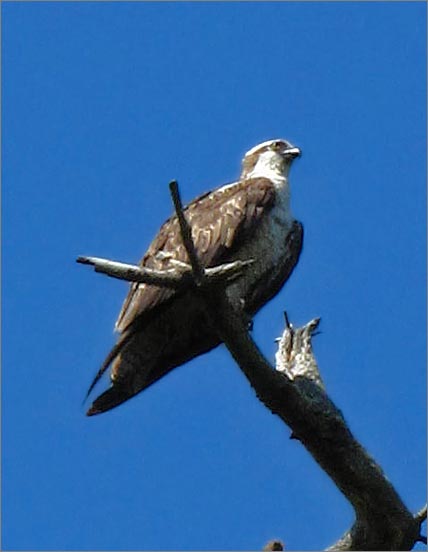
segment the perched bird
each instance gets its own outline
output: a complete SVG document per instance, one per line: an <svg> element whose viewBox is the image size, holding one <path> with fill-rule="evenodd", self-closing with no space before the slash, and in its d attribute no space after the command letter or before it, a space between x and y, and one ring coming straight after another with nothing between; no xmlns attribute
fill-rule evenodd
<svg viewBox="0 0 428 552"><path fill-rule="evenodd" d="M302 248L303 226L293 218L290 208L289 170L294 159L302 153L287 140L277 139L264 142L252 148L244 155L240 179L194 199L183 211L190 225L196 251L203 266L210 267L231 261L253 259L253 263L246 267L243 274L227 286L227 293L230 300L241 305L246 315L252 316L279 291L289 277L297 262ZM111 386L94 401L86 415L90 416L109 410L137 394L176 367L220 344L220 339L211 328L199 298L192 290L180 291L138 283L133 283L116 322L116 329L119 333L118 341L102 365L89 390L88 395L105 370L111 365ZM188 263L188 256L182 241L177 218L175 214L164 223L140 262L140 266L160 270L176 268L179 261Z"/></svg>

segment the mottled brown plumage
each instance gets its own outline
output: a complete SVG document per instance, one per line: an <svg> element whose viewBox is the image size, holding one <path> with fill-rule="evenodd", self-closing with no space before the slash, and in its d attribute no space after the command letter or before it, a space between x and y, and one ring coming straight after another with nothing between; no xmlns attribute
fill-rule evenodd
<svg viewBox="0 0 428 552"><path fill-rule="evenodd" d="M247 268L248 273L227 289L231 299L243 301L246 312L251 316L281 288L296 264L301 250L303 231L300 223L293 221L288 211L288 188L284 197L281 189L289 184L283 176L276 181L268 169L266 178L257 168L257 161L262 153L291 162L299 150L284 141L270 141L250 151L243 163L243 176L240 181L200 196L186 207L185 214L192 229L192 236L198 256L203 266L209 267L238 259L245 260L254 255L259 257L256 263ZM120 333L119 340L106 359L88 393L111 363L112 387L95 400L87 414L93 415L114 407L142 390L175 367L217 346L220 342L215 332L210 326L198 297L191 291L182 292L143 284L132 284L117 321L116 328ZM187 254L181 239L177 217L174 215L164 223L139 265L159 270L175 268L174 261L188 262ZM257 244L266 238L266 244L260 248Z"/></svg>
<svg viewBox="0 0 428 552"><path fill-rule="evenodd" d="M206 267L218 265L225 261L239 249L244 239L249 239L261 216L272 207L275 197L275 192L270 181L266 179L251 179L239 183L231 187L206 194L192 202L184 211L192 230L192 238L201 263ZM175 215L164 223L139 265L145 267L160 270L174 268L173 261L189 262L185 248L182 242L177 218ZM133 284L131 289L119 315L116 325L117 330L124 331L135 319L141 313L149 310L172 297L177 292L173 290L146 285Z"/></svg>

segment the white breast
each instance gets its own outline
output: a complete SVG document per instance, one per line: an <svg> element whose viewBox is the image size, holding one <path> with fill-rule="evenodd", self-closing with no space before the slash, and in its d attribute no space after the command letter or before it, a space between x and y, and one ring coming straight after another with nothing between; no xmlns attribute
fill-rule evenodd
<svg viewBox="0 0 428 552"><path fill-rule="evenodd" d="M252 239L244 245L239 253L238 258L242 260L252 259L255 261L241 278L228 287L228 296L232 302L244 300L249 290L255 285L262 286L269 283L269 279L276 266L286 253L287 242L286 238L291 228L293 221L289 206L288 182L285 182L285 189L279 190L276 202L272 209L261 222Z"/></svg>

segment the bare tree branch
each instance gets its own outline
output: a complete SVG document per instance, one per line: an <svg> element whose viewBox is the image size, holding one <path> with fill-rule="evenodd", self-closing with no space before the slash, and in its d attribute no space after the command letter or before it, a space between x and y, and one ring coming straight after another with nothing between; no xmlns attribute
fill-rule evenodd
<svg viewBox="0 0 428 552"><path fill-rule="evenodd" d="M192 240L191 229L184 215L177 181L171 181L169 185L173 202L179 223L182 239L188 255L192 268L194 280L198 286L204 282L205 274L204 269L199 260Z"/></svg>
<svg viewBox="0 0 428 552"><path fill-rule="evenodd" d="M427 542L427 537L423 535L420 533L422 524L427 520L427 504L425 504L425 505L420 511L416 513L415 518L416 523L418 523L419 529L419 535L417 541L424 543L426 546Z"/></svg>
<svg viewBox="0 0 428 552"><path fill-rule="evenodd" d="M271 540L264 546L263 550L264 552L273 551L283 551L285 548L283 542L279 540Z"/></svg>
<svg viewBox="0 0 428 552"><path fill-rule="evenodd" d="M341 413L325 392L312 350L311 337L320 320L313 320L296 331L288 324L280 341L276 371L265 359L248 333L242 317L229 302L224 289L203 287L201 291L207 313L218 333L254 389L259 399L275 414L281 418L348 499L354 507L356 520L350 531L328 550L411 550L419 536L419 524L404 504L377 464L354 438ZM191 260L194 253L190 232L180 202L174 200L177 216L181 220L182 238ZM195 282L203 282L204 275L198 260L193 259L192 265ZM177 188L173 194L179 197Z"/></svg>
<svg viewBox="0 0 428 552"><path fill-rule="evenodd" d="M415 519L419 521L422 524L427 518L427 504L425 504L425 506L415 515Z"/></svg>
<svg viewBox="0 0 428 552"><path fill-rule="evenodd" d="M79 263L93 266L96 272L102 273L115 278L132 282L144 283L157 286L183 290L194 285L194 279L191 266L181 262L176 268L161 271L129 264L118 262L96 257L90 257L80 256L75 261ZM250 259L245 261L237 261L220 265L212 268L206 269L206 280L212 284L222 282L229 282L240 276L245 268L255 262Z"/></svg>

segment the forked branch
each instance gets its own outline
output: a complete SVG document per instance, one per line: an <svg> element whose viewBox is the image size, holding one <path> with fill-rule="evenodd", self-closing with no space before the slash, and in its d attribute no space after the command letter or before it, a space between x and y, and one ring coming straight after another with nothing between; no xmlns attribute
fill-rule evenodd
<svg viewBox="0 0 428 552"><path fill-rule="evenodd" d="M180 290L182 291L195 285L195 282L191 266L184 263L176 263L175 268L164 270L157 270L91 256L81 256L76 259L77 263L93 266L95 271L119 279L131 282L141 283ZM239 277L247 266L253 264L253 260L250 259L245 261L237 261L206 269L204 277L211 284L222 282L230 282Z"/></svg>
<svg viewBox="0 0 428 552"><path fill-rule="evenodd" d="M230 304L224 289L204 286L201 290L207 313L214 327L254 389L258 398L290 427L295 438L299 439L317 462L328 474L354 507L356 520L353 526L330 550L411 550L420 537L421 512L413 517L381 469L354 437L348 427L341 412L326 394L312 349L311 338L319 323L319 319L313 320L301 328L295 329L288 323L280 340L275 370L263 356L249 334L241 314ZM183 212L177 184L173 182L170 187L182 235L183 243L191 260L195 282L199 284L204 281L204 271L197 258L191 236L191 232Z"/></svg>

